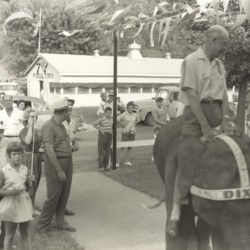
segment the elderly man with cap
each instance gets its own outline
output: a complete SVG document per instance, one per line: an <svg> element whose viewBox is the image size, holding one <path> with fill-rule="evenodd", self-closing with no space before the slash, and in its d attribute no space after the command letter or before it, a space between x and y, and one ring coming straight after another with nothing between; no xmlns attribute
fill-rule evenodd
<svg viewBox="0 0 250 250"><path fill-rule="evenodd" d="M19 140L19 133L23 127L22 120L23 119L22 115L23 115L19 110L14 108L13 105L13 100L12 96L6 94L3 98L4 109L0 111L0 123L4 128L4 136L9 141L7 142L15 141Z"/></svg>
<svg viewBox="0 0 250 250"><path fill-rule="evenodd" d="M70 139L65 128L62 123L69 118L69 106L67 100L63 99L54 104L54 113L51 119L44 124L42 128L42 139L45 151L44 160L44 165L47 188L47 198L45 202L36 228L38 233L44 233L48 232L54 215L55 215L57 227L58 230L64 230L72 232L76 232L76 229L68 224L65 220L64 215L71 187L73 170L72 161L72 152L70 143Z"/></svg>

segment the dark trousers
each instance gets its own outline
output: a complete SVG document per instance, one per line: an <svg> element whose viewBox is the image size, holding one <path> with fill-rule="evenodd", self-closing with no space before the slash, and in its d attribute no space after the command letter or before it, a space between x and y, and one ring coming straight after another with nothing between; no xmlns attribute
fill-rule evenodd
<svg viewBox="0 0 250 250"><path fill-rule="evenodd" d="M39 230L45 229L49 229L51 223L54 215L55 215L56 219L57 225L62 226L66 223L64 219L64 215L69 196L71 187L73 170L72 158L57 159L60 165L66 176L66 181L62 182L59 179L56 171L54 167L50 163L45 153L44 162L44 169L46 178L47 194L47 198L44 204L40 217L38 221L37 228Z"/></svg>
<svg viewBox="0 0 250 250"><path fill-rule="evenodd" d="M108 165L111 152L112 136L112 135L108 133L104 133L104 135L102 135L99 131L98 138L98 152L99 164L99 168L106 168Z"/></svg>

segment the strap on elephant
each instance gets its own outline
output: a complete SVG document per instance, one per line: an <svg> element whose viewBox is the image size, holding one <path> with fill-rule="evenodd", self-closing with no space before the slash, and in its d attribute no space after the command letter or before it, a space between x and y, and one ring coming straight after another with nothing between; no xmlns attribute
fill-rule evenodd
<svg viewBox="0 0 250 250"><path fill-rule="evenodd" d="M238 167L241 188L237 188L218 190L212 190L202 189L195 186L191 186L190 190L191 194L205 199L223 201L229 200L250 199L250 194L249 175L247 165L243 154L240 148L236 142L230 137L225 135L226 134L221 134L216 137L222 140L229 146L233 153Z"/></svg>

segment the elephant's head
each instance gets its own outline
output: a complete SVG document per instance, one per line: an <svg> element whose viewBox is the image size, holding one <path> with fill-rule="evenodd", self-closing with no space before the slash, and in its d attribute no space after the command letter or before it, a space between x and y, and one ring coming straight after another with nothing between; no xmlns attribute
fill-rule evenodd
<svg viewBox="0 0 250 250"><path fill-rule="evenodd" d="M225 201L215 201L194 196L192 196L192 201L193 207L199 216L207 222L214 228L220 229L222 234L220 237L224 238L225 242L221 249L234 250L244 250L250 248L250 197L248 199ZM194 181L194 185L202 189L219 190L233 188L239 188L240 186L239 174L237 164L230 148L221 140L217 139L216 141L208 144L206 150L202 156L199 167L198 165L199 173ZM249 139L245 138L234 137L234 139L240 147L243 153L250 173L250 146Z"/></svg>

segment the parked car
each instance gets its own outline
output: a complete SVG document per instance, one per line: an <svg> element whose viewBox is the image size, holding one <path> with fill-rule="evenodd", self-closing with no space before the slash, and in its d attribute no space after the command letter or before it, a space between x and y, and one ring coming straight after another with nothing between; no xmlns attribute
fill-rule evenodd
<svg viewBox="0 0 250 250"><path fill-rule="evenodd" d="M140 119L147 125L152 126L153 124L153 122L152 111L156 104L155 102L156 98L161 97L163 98L163 106L164 104L167 108L173 99L178 98L180 88L178 86L174 85L169 85L171 86L164 86L159 88L158 91L155 96L151 99L140 100L135 102L135 103L139 108Z"/></svg>
<svg viewBox="0 0 250 250"><path fill-rule="evenodd" d="M39 130L41 130L42 125L47 121L50 119L53 114L53 110L52 106L51 106L41 99L33 97L27 96L13 96L14 103L16 103L20 100L24 100L25 102L25 107L29 107L28 106L37 111L38 115L38 119L36 123L36 128ZM75 115L73 110L72 114L72 118L76 121L77 131L77 132L82 131L82 128L84 128L83 121L83 117L80 115Z"/></svg>

